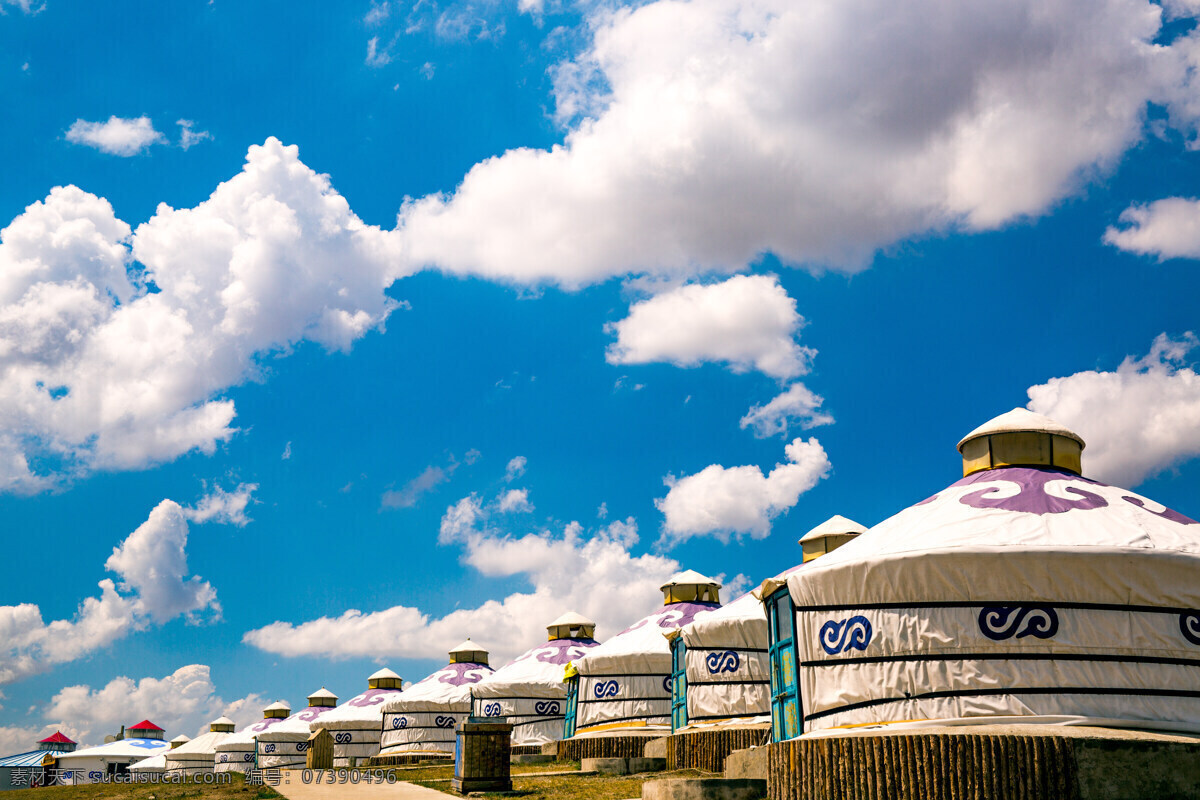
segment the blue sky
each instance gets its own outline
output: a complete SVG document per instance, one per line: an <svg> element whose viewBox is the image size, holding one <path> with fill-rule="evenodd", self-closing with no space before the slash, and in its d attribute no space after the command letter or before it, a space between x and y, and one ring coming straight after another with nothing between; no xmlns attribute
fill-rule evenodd
<svg viewBox="0 0 1200 800"><path fill-rule="evenodd" d="M348 699L381 662L418 681L466 635L486 644L500 663L535 643L545 623L570 607L597 618L602 639L654 608L658 585L678 567L721 576L737 592L799 561L798 536L835 513L872 525L957 478L957 439L990 417L1024 404L1074 427L1088 440L1084 472L1197 516L1200 380L1195 374L1200 217L1194 22L1187 3L1035 1L979 10L931 1L903 9L877 2L597 2L474 0L329 4L131 3L0 0L0 150L5 162L0 194L0 505L11 553L0 589L0 750L18 752L50 725L90 741L143 716L188 735L223 711L244 722L275 698L297 703L322 684Z"/></svg>

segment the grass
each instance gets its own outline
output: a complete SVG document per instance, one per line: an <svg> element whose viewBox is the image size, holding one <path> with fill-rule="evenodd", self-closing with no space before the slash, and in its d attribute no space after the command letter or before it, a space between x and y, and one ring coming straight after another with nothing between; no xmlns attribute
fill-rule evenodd
<svg viewBox="0 0 1200 800"><path fill-rule="evenodd" d="M100 783L75 786L55 786L7 791L3 793L4 800L91 800L98 798L109 800L183 800L187 797L208 800L273 800L282 796L268 786L246 785L241 775L234 773L230 784L179 783L143 783L134 784Z"/></svg>

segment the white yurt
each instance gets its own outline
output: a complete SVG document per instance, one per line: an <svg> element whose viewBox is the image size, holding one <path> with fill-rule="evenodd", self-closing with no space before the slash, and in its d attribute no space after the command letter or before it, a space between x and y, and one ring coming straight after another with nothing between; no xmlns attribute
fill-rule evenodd
<svg viewBox="0 0 1200 800"><path fill-rule="evenodd" d="M271 726L257 735L256 765L261 769L274 768L301 768L305 766L310 732L310 723L333 710L337 704L337 696L322 687L307 698L308 706L279 723Z"/></svg>
<svg viewBox="0 0 1200 800"><path fill-rule="evenodd" d="M572 671L579 675L570 690L575 693L565 726L566 736L663 734L671 729L671 653L665 634L719 608L719 582L688 569L674 576L662 586L665 601L662 607L602 644L591 649L581 658L572 663Z"/></svg>
<svg viewBox="0 0 1200 800"><path fill-rule="evenodd" d="M31 788L47 785L47 781L54 779L47 775L46 769L56 769L55 757L63 753L73 752L77 746L75 742L57 730L55 733L37 742L37 749L9 756L0 757L0 790Z"/></svg>
<svg viewBox="0 0 1200 800"><path fill-rule="evenodd" d="M163 775L166 771L166 754L160 754L146 759L131 765L128 769L130 773L147 776L148 781L152 775Z"/></svg>
<svg viewBox="0 0 1200 800"><path fill-rule="evenodd" d="M724 725L756 725L770 722L770 679L767 620L759 589L754 590L667 635L671 641L673 669L672 696L672 726L674 731ZM800 538L805 563L830 552L866 530L861 524L836 514ZM781 580L799 568L798 564L775 578Z"/></svg>
<svg viewBox="0 0 1200 800"><path fill-rule="evenodd" d="M449 664L389 700L384 706L380 757L401 756L435 753L452 755L455 748L455 726L471 714L471 689L494 671L488 665L488 653L469 639L449 651Z"/></svg>
<svg viewBox="0 0 1200 800"><path fill-rule="evenodd" d="M547 625L548 641L532 648L486 678L473 688L474 702L473 714L478 717L503 717L514 726L511 740L512 746L534 746L562 739L567 690L563 678L566 665L580 658L599 643L594 639L596 623L576 613L568 612Z"/></svg>
<svg viewBox="0 0 1200 800"><path fill-rule="evenodd" d="M223 716L209 723L209 731L172 749L165 755L166 769L168 773L189 776L214 771L217 746L230 737L234 735L235 723L229 718Z"/></svg>
<svg viewBox="0 0 1200 800"><path fill-rule="evenodd" d="M1024 722L1118 726L1200 732L1200 523L1133 492L1081 476L1083 439L1057 422L1017 408L972 431L960 443L964 478L870 529L867 533L788 577L786 587L768 597L773 652L791 663L777 692L788 739L800 732L879 724L954 724Z"/></svg>
<svg viewBox="0 0 1200 800"><path fill-rule="evenodd" d="M163 740L164 730L147 720L129 727L123 734L124 738L94 747L81 749L58 756L59 782L65 784L83 784L103 780L104 776L124 773L134 764L151 757L165 753L169 750L169 743Z"/></svg>
<svg viewBox="0 0 1200 800"><path fill-rule="evenodd" d="M368 690L321 716L309 725L312 733L323 727L330 731L334 741L334 767L339 768L350 766L379 753L384 704L402 691L402 679L392 670L383 668L368 676Z"/></svg>
<svg viewBox="0 0 1200 800"><path fill-rule="evenodd" d="M281 700L266 706L263 710L263 719L248 726L222 740L215 748L215 772L245 772L254 767L256 751L256 737L273 726L280 723L290 716L290 707Z"/></svg>

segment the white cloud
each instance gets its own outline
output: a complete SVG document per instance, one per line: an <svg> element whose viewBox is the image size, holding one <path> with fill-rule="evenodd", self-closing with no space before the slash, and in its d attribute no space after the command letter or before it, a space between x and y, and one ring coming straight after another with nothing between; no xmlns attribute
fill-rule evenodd
<svg viewBox="0 0 1200 800"><path fill-rule="evenodd" d="M194 121L183 119L179 119L176 123L180 128L180 136L179 147L186 151L194 145L202 141L213 138L208 131L194 131Z"/></svg>
<svg viewBox="0 0 1200 800"><path fill-rule="evenodd" d="M577 522L568 523L559 535L546 531L513 537L487 527L487 517L476 496L467 497L449 508L442 527L465 546L464 562L489 577L524 577L531 587L498 600L490 600L475 608L459 609L437 618L413 607L398 606L372 613L351 609L336 617L323 617L297 624L282 621L245 633L244 642L284 656L368 657L380 660L397 657L440 658L467 635L490 650L492 664L503 663L545 636L545 625L562 612L573 609L597 621L600 638L611 636L661 603L660 585L680 567L675 560L655 555L634 556L629 550L639 541L635 520L616 521L588 536Z"/></svg>
<svg viewBox="0 0 1200 800"><path fill-rule="evenodd" d="M535 507L528 501L528 490L524 489L513 489L504 493L499 500L497 505L498 509L501 513L529 513L533 511Z"/></svg>
<svg viewBox="0 0 1200 800"><path fill-rule="evenodd" d="M710 285L690 284L661 293L631 306L628 317L605 328L617 334L617 341L608 347L606 358L611 364L634 364L667 362L682 366L694 366L704 362L726 362L736 373L755 369L782 380L806 373L814 351L796 344L795 337L805 320L796 312L796 305L774 276L743 276Z"/></svg>
<svg viewBox="0 0 1200 800"><path fill-rule="evenodd" d="M980 8L937 0L898 4L881 0L695 0L685 3L660 0L629 9L600 4L589 22L595 33L589 51L561 68L556 98L560 112L579 113L562 144L547 150L518 148L474 165L452 195L432 195L406 204L399 217L412 259L447 270L524 283L578 286L632 271L676 275L738 270L770 251L788 263L860 270L878 248L928 231L993 229L1041 213L1117 163L1124 152L1142 137L1147 101L1168 103L1177 126L1192 126L1188 65L1193 40L1158 47L1162 8L1144 0L1019 0Z"/></svg>
<svg viewBox="0 0 1200 800"><path fill-rule="evenodd" d="M114 115L106 122L93 122L77 119L66 132L66 139L73 143L89 146L109 154L126 157L137 155L152 145L165 143L166 139L161 133L155 130L149 117L143 116L136 118L120 118Z"/></svg>
<svg viewBox="0 0 1200 800"><path fill-rule="evenodd" d="M421 497L449 479L448 472L440 467L430 465L422 473L405 484L401 489L385 491L382 497L382 505L387 508L410 508L416 506Z"/></svg>
<svg viewBox="0 0 1200 800"><path fill-rule="evenodd" d="M1084 371L1028 388L1029 409L1059 421L1078 433L1087 444L1083 454L1084 475L1130 489L1156 474L1200 455L1200 377L1188 363L1187 357L1200 343L1190 332L1175 340L1162 333L1155 339L1149 353L1141 358L1126 357L1115 371Z"/></svg>
<svg viewBox="0 0 1200 800"><path fill-rule="evenodd" d="M285 447L281 455L281 460L290 460L292 456L292 443L290 440L286 442Z"/></svg>
<svg viewBox="0 0 1200 800"><path fill-rule="evenodd" d="M390 15L390 5L389 0L383 0L379 2L372 0L370 10L364 15L364 24L371 26L377 26L386 20Z"/></svg>
<svg viewBox="0 0 1200 800"><path fill-rule="evenodd" d="M516 456L509 461L506 467L506 471L505 478L506 482L510 482L524 475L526 469L527 461L526 456Z"/></svg>
<svg viewBox="0 0 1200 800"><path fill-rule="evenodd" d="M98 690L86 685L66 686L55 696L45 711L44 717L68 721L76 731L82 744L99 744L105 735L117 733L121 726L148 719L166 730L168 739L181 732L192 737L207 729L208 723L224 713L233 712L235 723L246 724L261 716L261 708L269 702L255 694L232 702L226 701L216 694L209 667L200 663L183 666L163 678L144 677L136 681L128 677L116 677Z"/></svg>
<svg viewBox="0 0 1200 800"><path fill-rule="evenodd" d="M379 36L374 36L369 39L367 45L367 51L365 62L368 66L379 68L386 65L391 62L391 57L387 50L386 46L381 49L379 45Z"/></svg>
<svg viewBox="0 0 1200 800"><path fill-rule="evenodd" d="M434 77L436 69L435 65L431 62L424 62L418 71L425 80L430 80Z"/></svg>
<svg viewBox="0 0 1200 800"><path fill-rule="evenodd" d="M241 527L246 525L250 520L245 514L245 509L253 500L253 492L258 489L258 484L243 483L231 492L216 486L211 493L205 496L192 508L183 510L184 517L194 522L203 523L212 520Z"/></svg>
<svg viewBox="0 0 1200 800"><path fill-rule="evenodd" d="M830 463L824 450L815 438L805 440L797 438L785 447L787 463L777 465L765 477L758 466L740 466L728 468L714 464L695 474L679 478L668 476L663 482L670 488L666 497L656 500L656 507L663 513L662 538L666 544L675 544L697 536L714 535L722 541L728 541L731 534L748 534L757 540L769 536L772 520L795 505L800 495L814 487L817 482L828 475Z"/></svg>
<svg viewBox="0 0 1200 800"><path fill-rule="evenodd" d="M45 2L34 2L34 0L0 0L0 15L6 13L4 9L9 6L15 7L27 14L37 14L45 8Z"/></svg>
<svg viewBox="0 0 1200 800"><path fill-rule="evenodd" d="M823 402L822 397L812 392L801 383L796 383L764 405L754 405L740 421L741 429L752 428L755 436L759 438L765 438L776 435L786 436L790 426L799 425L803 430L834 423L832 415L819 409Z"/></svg>
<svg viewBox="0 0 1200 800"><path fill-rule="evenodd" d="M399 246L394 234L362 223L324 177L300 163L297 150L272 139L248 150L246 167L195 208L177 210L164 205L131 236L129 225L115 218L110 203L72 186L55 188L44 201L32 204L0 233L0 432L0 489L31 491L97 469L138 469L195 450L210 454L233 434L234 404L219 395L230 387L263 374L260 361L308 339L331 351L348 351L355 340L382 325L396 305L383 292L398 276ZM34 458L48 465L40 474L29 468ZM145 270L127 272L135 258Z"/></svg>
<svg viewBox="0 0 1200 800"><path fill-rule="evenodd" d="M1104 242L1123 250L1143 255L1156 255L1161 260L1172 258L1200 259L1200 200L1172 197L1155 201L1147 205L1133 205L1120 214L1120 221L1125 227L1109 227L1103 237Z"/></svg>

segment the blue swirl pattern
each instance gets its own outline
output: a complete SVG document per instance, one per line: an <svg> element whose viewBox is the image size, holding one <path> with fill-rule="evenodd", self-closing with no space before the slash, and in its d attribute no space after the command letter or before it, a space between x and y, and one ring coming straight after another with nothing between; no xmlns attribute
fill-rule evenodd
<svg viewBox="0 0 1200 800"><path fill-rule="evenodd" d="M620 688L619 683L614 679L609 681L601 681L596 684L594 688L594 696L598 699L613 697L619 692Z"/></svg>
<svg viewBox="0 0 1200 800"><path fill-rule="evenodd" d="M1180 614L1180 630L1185 639L1192 644L1200 646L1200 612L1194 611Z"/></svg>
<svg viewBox="0 0 1200 800"><path fill-rule="evenodd" d="M455 719L451 716L444 716L440 715L435 718L435 725L440 728L453 728L455 724Z"/></svg>
<svg viewBox="0 0 1200 800"><path fill-rule="evenodd" d="M484 704L484 716L489 717L498 717L501 713L501 704L497 702Z"/></svg>
<svg viewBox="0 0 1200 800"><path fill-rule="evenodd" d="M1030 636L1041 639L1050 639L1057 634L1059 626L1059 618L1055 609L1047 605L1020 605L1008 607L996 606L982 607L978 617L978 623L982 634L995 641L1002 641L1013 638L1024 638Z"/></svg>
<svg viewBox="0 0 1200 800"><path fill-rule="evenodd" d="M866 617L856 615L842 621L830 620L824 623L819 632L819 640L822 647L828 655L836 655L852 649L864 651L871 641L873 633L870 621Z"/></svg>
<svg viewBox="0 0 1200 800"><path fill-rule="evenodd" d="M709 673L715 675L724 672L736 672L740 666L740 656L736 651L730 650L710 653L705 659L705 663Z"/></svg>
<svg viewBox="0 0 1200 800"><path fill-rule="evenodd" d="M535 713L539 715L556 715L560 714L560 705L558 701L539 701L535 703Z"/></svg>

